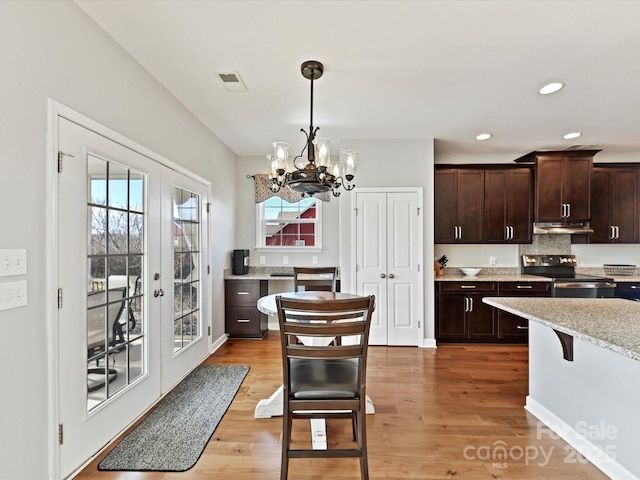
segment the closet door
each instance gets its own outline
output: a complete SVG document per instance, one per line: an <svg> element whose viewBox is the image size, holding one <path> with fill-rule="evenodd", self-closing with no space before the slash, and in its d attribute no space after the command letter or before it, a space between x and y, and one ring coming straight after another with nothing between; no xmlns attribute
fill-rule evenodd
<svg viewBox="0 0 640 480"><path fill-rule="evenodd" d="M373 345L420 345L422 314L422 282L421 263L422 239L419 195L417 191L391 191L357 191L356 196L356 245L355 249L356 267L356 286L358 295L376 295L376 309L373 316L369 343Z"/></svg>

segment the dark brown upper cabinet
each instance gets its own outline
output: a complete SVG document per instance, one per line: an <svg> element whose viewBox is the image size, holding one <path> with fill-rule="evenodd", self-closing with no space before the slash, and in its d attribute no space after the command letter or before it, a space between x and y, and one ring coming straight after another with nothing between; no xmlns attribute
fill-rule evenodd
<svg viewBox="0 0 640 480"><path fill-rule="evenodd" d="M484 239L483 219L484 203L484 186L485 170L474 168L437 168L435 172L435 185L434 189L435 199L435 243L482 243Z"/></svg>
<svg viewBox="0 0 640 480"><path fill-rule="evenodd" d="M563 151L536 151L514 160L519 163L535 163L535 222L564 223L587 222L591 220L591 209L590 205L593 164L593 156L600 150L567 150Z"/></svg>
<svg viewBox="0 0 640 480"><path fill-rule="evenodd" d="M640 232L638 203L640 199L639 191L640 185L640 169L626 166L595 166L593 173L591 200L591 211L592 215L591 223L594 233L588 236L588 243L638 243Z"/></svg>
<svg viewBox="0 0 640 480"><path fill-rule="evenodd" d="M484 216L485 228L485 239L487 243L532 243L533 203L533 172L531 167L510 167L506 168L498 167L496 168L488 168L485 172L485 190L484 194L485 210Z"/></svg>

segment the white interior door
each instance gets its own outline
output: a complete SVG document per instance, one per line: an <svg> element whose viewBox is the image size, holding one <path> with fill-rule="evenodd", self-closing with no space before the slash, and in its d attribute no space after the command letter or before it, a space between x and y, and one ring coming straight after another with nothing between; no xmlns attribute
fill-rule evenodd
<svg viewBox="0 0 640 480"><path fill-rule="evenodd" d="M58 123L58 145L65 163L58 177L58 271L61 300L58 316L59 417L63 432L63 441L59 448L60 477L68 476L130 424L208 355L207 333L210 297L207 271L208 251L207 186L152 159L60 116Z"/></svg>
<svg viewBox="0 0 640 480"><path fill-rule="evenodd" d="M420 197L417 191L357 191L356 196L356 235L355 248L357 293L365 295L376 295L376 310L372 319L369 344L374 345L419 345L420 341L423 296L421 270L422 233L419 213Z"/></svg>

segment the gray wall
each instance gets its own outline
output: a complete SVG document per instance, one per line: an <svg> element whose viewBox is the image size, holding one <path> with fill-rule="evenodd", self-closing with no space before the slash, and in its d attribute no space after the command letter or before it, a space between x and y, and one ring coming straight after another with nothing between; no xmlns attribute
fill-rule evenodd
<svg viewBox="0 0 640 480"><path fill-rule="evenodd" d="M52 474L48 461L50 435L48 354L45 295L46 283L46 212L50 209L46 193L47 98L52 98L210 180L213 186L213 246L212 271L214 339L224 332L222 270L228 263L228 253L233 247L235 184L216 172L228 172L233 179L236 156L185 109L158 83L72 2L24 2L2 1L0 5L0 48L2 60L0 126L0 199L1 249L26 249L28 256L28 306L0 312L0 324L4 335L0 358L0 368L4 394L0 399L0 423L3 433L0 442L0 479L46 479Z"/></svg>

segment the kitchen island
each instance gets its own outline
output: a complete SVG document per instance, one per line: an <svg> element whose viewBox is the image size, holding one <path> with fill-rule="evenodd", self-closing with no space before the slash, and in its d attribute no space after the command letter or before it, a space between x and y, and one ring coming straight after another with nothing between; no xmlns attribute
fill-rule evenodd
<svg viewBox="0 0 640 480"><path fill-rule="evenodd" d="M640 303L621 299L485 297L482 302L529 320L529 390L525 408L569 444L565 461L569 463L583 461L577 451L613 479L640 479L640 458L638 454L637 439L640 428ZM541 438L549 433L543 427L538 431Z"/></svg>

